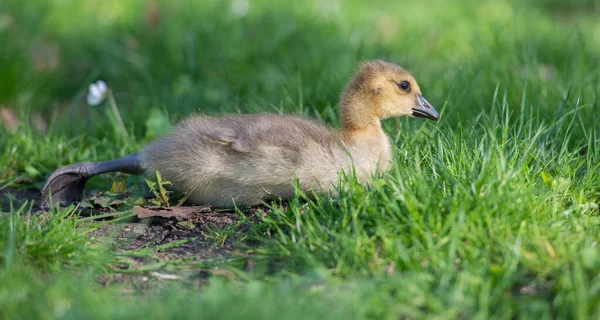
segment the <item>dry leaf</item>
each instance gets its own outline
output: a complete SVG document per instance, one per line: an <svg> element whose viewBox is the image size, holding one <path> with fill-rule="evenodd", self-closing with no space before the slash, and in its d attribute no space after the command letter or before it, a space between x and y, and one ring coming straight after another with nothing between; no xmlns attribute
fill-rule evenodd
<svg viewBox="0 0 600 320"><path fill-rule="evenodd" d="M140 219L148 218L153 217L170 218L185 219L189 219L192 214L206 212L210 211L211 206L207 204L207 205L196 206L186 207L161 207L157 206L149 207L133 206L132 212Z"/></svg>

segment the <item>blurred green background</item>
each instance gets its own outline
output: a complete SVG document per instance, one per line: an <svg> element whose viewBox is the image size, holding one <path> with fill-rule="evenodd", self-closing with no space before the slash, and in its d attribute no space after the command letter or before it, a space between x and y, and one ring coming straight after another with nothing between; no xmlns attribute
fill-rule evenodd
<svg viewBox="0 0 600 320"><path fill-rule="evenodd" d="M551 120L559 106L551 102L573 90L583 93L583 98L593 97L597 89L600 34L598 1L434 1L301 1L284 4L261 0L213 1L23 1L3 0L0 6L0 71L0 103L14 110L38 111L51 123L68 119L69 126L52 127L74 133L102 136L102 124L84 104L81 98L91 80L104 79L113 90L126 122L138 136L146 135L145 120L157 109L175 119L192 112L210 113L267 110L315 112L328 120L334 116L322 113L328 105L335 105L341 88L361 59L380 58L396 62L414 73L428 97L440 108L447 104L444 117L453 123L458 115L468 118L489 106L495 87L510 88L510 105L518 105L523 91L536 96L544 112L541 116Z"/></svg>

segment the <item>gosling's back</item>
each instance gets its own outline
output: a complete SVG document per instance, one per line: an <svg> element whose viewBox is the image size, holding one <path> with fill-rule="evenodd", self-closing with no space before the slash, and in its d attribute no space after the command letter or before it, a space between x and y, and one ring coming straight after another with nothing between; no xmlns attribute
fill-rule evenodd
<svg viewBox="0 0 600 320"><path fill-rule="evenodd" d="M323 188L328 189L337 183L339 169L348 169L352 163L348 150L333 131L325 126L297 116L272 114L252 114L217 117L191 117L178 124L171 133L144 148L141 153L141 158L144 169L150 173L158 170L168 180L172 182L175 189L189 193L188 201L195 203L210 203L216 207L230 207L234 204L240 206L253 205L275 197L290 198L294 193L294 182L297 177L300 184L300 188L307 192L313 189Z"/></svg>

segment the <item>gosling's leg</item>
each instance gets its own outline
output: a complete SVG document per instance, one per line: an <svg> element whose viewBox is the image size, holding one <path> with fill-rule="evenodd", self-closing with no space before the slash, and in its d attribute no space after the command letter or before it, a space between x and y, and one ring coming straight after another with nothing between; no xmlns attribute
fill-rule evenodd
<svg viewBox="0 0 600 320"><path fill-rule="evenodd" d="M85 184L90 177L100 174L110 172L121 172L131 174L140 174L144 171L141 164L138 153L134 153L115 160L103 162L85 162L77 163L61 167L56 170L50 175L42 189L42 207L47 207L51 205L50 201L51 196L53 205L59 204L65 206L81 200L81 198Z"/></svg>

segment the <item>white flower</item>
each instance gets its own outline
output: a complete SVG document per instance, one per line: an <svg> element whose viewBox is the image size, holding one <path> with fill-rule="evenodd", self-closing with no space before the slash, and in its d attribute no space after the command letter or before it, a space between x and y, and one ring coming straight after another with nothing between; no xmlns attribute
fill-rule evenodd
<svg viewBox="0 0 600 320"><path fill-rule="evenodd" d="M87 96L86 97L87 103L90 105L95 106L101 103L104 99L108 90L108 88L105 82L101 80L100 80L95 83L90 84Z"/></svg>

